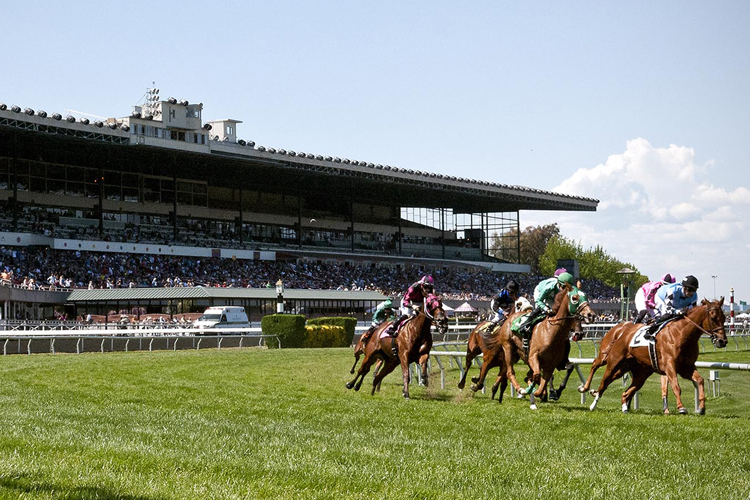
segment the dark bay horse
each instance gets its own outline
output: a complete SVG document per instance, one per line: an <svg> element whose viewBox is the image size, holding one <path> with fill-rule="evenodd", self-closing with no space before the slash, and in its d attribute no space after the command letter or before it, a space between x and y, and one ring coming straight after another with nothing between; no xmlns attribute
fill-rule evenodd
<svg viewBox="0 0 750 500"><path fill-rule="evenodd" d="M402 368L403 384L403 395L405 399L409 399L409 363L418 362L421 367L421 379L423 384L427 386L428 380L427 364L432 343L431 325L434 321L441 335L448 331L448 321L440 299L435 295L430 295L425 298L423 309L414 317L405 322L399 332L395 342L398 352L398 357L394 356L391 349L393 340L390 336L381 337L383 325L375 332L365 346L363 361L354 379L346 384L346 388L359 390L366 375L376 360L383 360L384 364L373 380L372 395L378 389L383 378L392 371L400 364Z"/></svg>
<svg viewBox="0 0 750 500"><path fill-rule="evenodd" d="M565 352L565 345L570 333L576 322L576 317L581 317L587 323L593 321L595 314L589 305L585 295L582 291L571 286L568 290L563 290L556 295L553 309L554 317L549 317L534 327L534 331L530 342L528 360L529 368L533 373L530 386L525 390L517 389L522 394L528 393L530 398L530 408L536 409L535 398L543 395L555 369L564 360Z"/></svg>
<svg viewBox="0 0 750 500"><path fill-rule="evenodd" d="M530 311L532 307L524 297L516 302L516 312L509 315L502 325L496 328L491 332L486 332L485 327L490 322L481 322L471 333L468 340L465 370L458 384L459 390L464 388L469 369L474 359L481 354L483 361L479 376L472 378L471 390L475 392L483 389L485 379L490 369L496 367L500 367L500 372L492 388L492 400L500 387L501 389L498 401L502 402L503 395L507 385L507 376L505 376L506 350L511 350L511 362L515 364L520 358L526 360L521 343L514 342L513 335L509 328L515 318L521 314Z"/></svg>
<svg viewBox="0 0 750 500"><path fill-rule="evenodd" d="M699 340L702 334L707 334L718 349L726 346L727 340L724 328L725 315L722 309L724 298L718 301L710 301L703 299L700 305L689 310L682 318L669 322L656 336L656 356L658 369L652 365L647 345L631 347L631 341L642 325L624 324L625 331L613 341L606 357L606 369L598 389L590 394L595 398L589 409L593 411L606 388L615 380L622 377L628 370L632 375L631 385L623 392L621 399L623 413L627 413L632 397L643 385L646 379L655 372L666 375L676 398L678 412L682 414L688 413L682 402L680 388L677 375L693 381L699 392L699 405L698 414L705 414L705 395L704 382L695 365L699 352Z"/></svg>

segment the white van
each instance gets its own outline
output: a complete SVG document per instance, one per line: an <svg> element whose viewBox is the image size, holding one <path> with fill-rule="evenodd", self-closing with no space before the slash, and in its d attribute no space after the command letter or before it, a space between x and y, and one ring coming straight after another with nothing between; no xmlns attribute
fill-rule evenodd
<svg viewBox="0 0 750 500"><path fill-rule="evenodd" d="M194 323L194 328L202 329L215 328L244 328L250 326L248 318L244 308L240 306L217 306L215 307L209 307Z"/></svg>

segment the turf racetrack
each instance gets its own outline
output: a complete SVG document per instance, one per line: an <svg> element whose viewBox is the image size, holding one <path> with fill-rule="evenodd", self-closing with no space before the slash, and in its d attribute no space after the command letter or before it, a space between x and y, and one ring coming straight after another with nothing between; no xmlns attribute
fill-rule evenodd
<svg viewBox="0 0 750 500"><path fill-rule="evenodd" d="M707 399L707 416L662 416L657 376L649 380L641 396L641 410L624 416L620 411L620 382L604 395L598 410L590 413L573 386L555 403L543 404L533 413L526 402L507 398L501 406L484 394L457 390L458 370L448 373L449 388L441 391L437 373L429 388L413 386L410 401L402 400L398 374L387 376L380 394L369 396L369 375L360 393L344 389L352 359L349 349L269 350L248 349L60 355L15 355L0 358L0 498L55 499L251 499L262 498L319 499L428 498L433 499L534 498L552 499L673 498L747 499L750 488L750 373L722 371L722 396ZM721 351L702 356L701 360L748 362L748 352ZM692 384L683 382L686 406L693 408Z"/></svg>

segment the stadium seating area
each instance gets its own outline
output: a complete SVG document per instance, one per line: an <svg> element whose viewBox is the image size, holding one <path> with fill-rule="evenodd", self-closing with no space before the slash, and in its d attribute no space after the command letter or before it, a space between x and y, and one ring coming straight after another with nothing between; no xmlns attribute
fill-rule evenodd
<svg viewBox="0 0 750 500"><path fill-rule="evenodd" d="M102 253L52 250L47 248L0 247L0 270L3 283L30 288L98 288L198 286L270 288L280 278L287 288L312 289L375 290L387 295L396 296L402 295L409 285L420 277L419 269L400 269L393 266L365 264L357 265L309 262L283 262L159 256L118 253ZM511 279L518 281L523 293L531 294L535 285L545 277L525 275L501 275L479 271L467 271L463 269L447 268L433 272L437 291L447 299L460 300L487 300ZM592 301L611 301L619 297L619 292L597 280L585 280L583 287Z"/></svg>

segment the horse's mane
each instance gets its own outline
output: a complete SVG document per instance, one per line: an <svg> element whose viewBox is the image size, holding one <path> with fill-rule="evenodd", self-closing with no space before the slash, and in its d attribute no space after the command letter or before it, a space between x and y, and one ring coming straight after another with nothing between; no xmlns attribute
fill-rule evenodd
<svg viewBox="0 0 750 500"><path fill-rule="evenodd" d="M440 297L435 294L429 294L425 299L425 304L428 310L434 310L439 307L442 307L442 303Z"/></svg>
<svg viewBox="0 0 750 500"><path fill-rule="evenodd" d="M555 295L554 303L552 309L552 314L557 315L559 309L566 295L571 289L570 285L566 285L566 287Z"/></svg>

